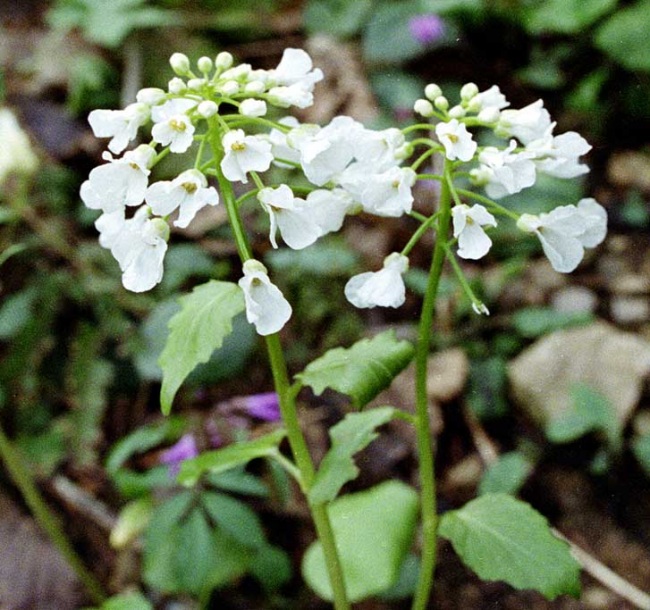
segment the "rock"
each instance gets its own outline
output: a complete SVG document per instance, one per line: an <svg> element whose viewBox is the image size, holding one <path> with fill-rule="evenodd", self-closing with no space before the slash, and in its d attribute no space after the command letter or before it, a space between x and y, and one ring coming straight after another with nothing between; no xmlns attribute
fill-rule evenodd
<svg viewBox="0 0 650 610"><path fill-rule="evenodd" d="M452 400L461 394L467 380L469 371L469 363L465 353L460 347L446 350L431 356L428 361L427 393L430 400L445 402Z"/></svg>
<svg viewBox="0 0 650 610"><path fill-rule="evenodd" d="M514 399L534 420L543 425L563 415L571 404L570 391L575 382L585 384L607 397L614 407L619 420L623 425L629 420L640 397L644 378L650 371L650 343L633 334L620 331L602 321L578 328L558 331L543 337L508 364L508 374Z"/></svg>

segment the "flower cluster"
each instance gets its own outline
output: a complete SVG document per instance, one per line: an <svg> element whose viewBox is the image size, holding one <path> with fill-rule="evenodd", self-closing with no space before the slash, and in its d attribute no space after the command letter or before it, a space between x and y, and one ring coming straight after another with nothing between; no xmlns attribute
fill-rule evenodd
<svg viewBox="0 0 650 610"><path fill-rule="evenodd" d="M102 247L109 248L121 267L124 287L134 291L147 291L161 280L171 225L185 229L201 209L225 201L231 217L243 201L255 201L269 219L271 246L278 248L278 236L293 250L308 247L322 236L340 229L347 215L361 212L393 219L407 214L422 223L403 250L386 256L382 270L354 275L344 288L347 299L357 307L399 306L405 301L404 275L408 268L410 251L426 229L440 230L441 212L426 216L412 210L416 180L438 180L445 184L454 204L449 213L457 257L475 260L487 255L492 243L487 231L497 225L496 215L510 216L522 231L536 235L555 270L568 273L578 265L585 249L599 245L606 232L606 212L593 198L537 216L516 214L494 201L532 186L540 173L570 179L588 171L580 159L591 147L575 132L555 134L555 126L541 100L515 111L496 85L482 92L472 82L462 87L458 104L452 107L437 85L427 85L424 97L415 102L414 111L428 120L405 129L370 130L349 116L338 116L325 126L302 124L292 116L274 117L269 108L307 107L313 102L313 89L323 76L305 51L287 48L275 70L255 70L248 64L234 65L230 54L199 58L195 74L187 57L176 52L169 61L176 74L166 89L141 89L134 103L121 110L95 110L88 118L96 136L110 138L104 164L92 170L80 193L86 206L102 212L96 222ZM241 281L248 319L262 336L279 331L292 315L291 306L270 279L265 266L245 253ZM171 180L151 181L152 168L168 154L196 152L194 165ZM311 187L264 183L260 175L274 166L301 171ZM487 194L474 196L481 203L471 203L472 193L456 191L454 177L460 171ZM421 166L435 153L445 157L443 176L422 173ZM475 138L474 129L490 130L504 145L482 146ZM145 126L150 126L150 142L128 149ZM487 313L487 308L470 294L476 312ZM234 203L233 183L247 191ZM426 137L406 139L420 129ZM216 179L218 189L208 183Z"/></svg>

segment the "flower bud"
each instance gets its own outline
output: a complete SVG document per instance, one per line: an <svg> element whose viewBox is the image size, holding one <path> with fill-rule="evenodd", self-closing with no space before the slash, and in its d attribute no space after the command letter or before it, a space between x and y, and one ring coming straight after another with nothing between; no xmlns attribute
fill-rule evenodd
<svg viewBox="0 0 650 610"><path fill-rule="evenodd" d="M213 68L213 63L212 59L206 56L203 56L198 59L197 64L199 71L205 74L209 73Z"/></svg>
<svg viewBox="0 0 650 610"><path fill-rule="evenodd" d="M233 95L239 92L239 85L235 80L230 80L226 82L221 86L221 92L226 95Z"/></svg>
<svg viewBox="0 0 650 610"><path fill-rule="evenodd" d="M463 117L466 115L466 111L462 106L458 105L456 105L449 110L449 117L458 119Z"/></svg>
<svg viewBox="0 0 650 610"><path fill-rule="evenodd" d="M477 117L479 121L490 124L495 123L499 120L500 116L500 110L495 107L488 107L483 109L478 113Z"/></svg>
<svg viewBox="0 0 650 610"><path fill-rule="evenodd" d="M198 114L202 117L206 119L214 115L218 112L218 105L213 101L209 100L205 100L198 105L197 110Z"/></svg>
<svg viewBox="0 0 650 610"><path fill-rule="evenodd" d="M217 69L224 70L229 69L232 65L234 60L232 54L224 51L219 53L216 57L215 61L215 65Z"/></svg>
<svg viewBox="0 0 650 610"><path fill-rule="evenodd" d="M169 81L168 85L168 89L170 93L174 94L178 94L183 93L187 89L187 85L181 78L175 77Z"/></svg>
<svg viewBox="0 0 650 610"><path fill-rule="evenodd" d="M193 78L189 80L188 79L187 86L188 88L194 90L200 90L206 83L206 79L204 78Z"/></svg>
<svg viewBox="0 0 650 610"><path fill-rule="evenodd" d="M429 100L423 99L418 99L414 104L413 108L415 113L419 114L424 117L427 118L434 116L435 112L433 106Z"/></svg>
<svg viewBox="0 0 650 610"><path fill-rule="evenodd" d="M460 93L460 96L463 101L468 101L477 95L479 91L478 86L474 83L469 82L462 86Z"/></svg>
<svg viewBox="0 0 650 610"><path fill-rule="evenodd" d="M449 108L449 103L446 97L440 95L433 100L434 106L438 109L444 112Z"/></svg>
<svg viewBox="0 0 650 610"><path fill-rule="evenodd" d="M258 80L254 80L246 84L244 88L244 93L254 95L263 93L266 89L266 85L262 81Z"/></svg>
<svg viewBox="0 0 650 610"><path fill-rule="evenodd" d="M239 110L240 114L251 117L260 117L266 115L267 111L267 107L266 102L262 100L252 99L245 99L241 104Z"/></svg>
<svg viewBox="0 0 650 610"><path fill-rule="evenodd" d="M173 70L177 75L182 76L186 75L190 73L190 63L189 59L185 54L181 53L174 53L170 58L169 62Z"/></svg>
<svg viewBox="0 0 650 610"><path fill-rule="evenodd" d="M164 219L156 217L151 219L151 227L155 234L160 237L165 241L168 241L170 236L170 228L168 224Z"/></svg>
<svg viewBox="0 0 650 610"><path fill-rule="evenodd" d="M438 97L442 95L441 89L438 85L434 84L429 84L424 88L425 95L429 100L434 101Z"/></svg>
<svg viewBox="0 0 650 610"><path fill-rule="evenodd" d="M166 93L162 89L156 88L143 88L136 94L136 98L137 102L146 104L150 106L156 105L160 102L166 97Z"/></svg>

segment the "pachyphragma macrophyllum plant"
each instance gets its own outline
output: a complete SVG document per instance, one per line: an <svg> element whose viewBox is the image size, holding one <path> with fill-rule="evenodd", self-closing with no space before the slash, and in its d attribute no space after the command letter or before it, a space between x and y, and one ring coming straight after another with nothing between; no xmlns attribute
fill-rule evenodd
<svg viewBox="0 0 650 610"><path fill-rule="evenodd" d="M413 108L421 120L403 129L370 130L349 116L338 116L325 126L301 123L285 109L309 107L322 74L303 50L287 49L276 69L258 70L247 64L234 65L230 53L198 59L195 71L186 55L175 53L169 62L177 76L163 89L141 89L135 102L122 110L94 110L88 118L96 136L110 138L104 164L94 169L80 191L85 205L102 213L95 222L102 246L109 249L120 265L124 287L137 292L151 289L162 279L171 226L186 228L203 206L225 206L242 265L238 284L210 281L182 299L183 310L171 320L168 342L160 361L163 371L162 406L167 413L176 390L195 365L207 359L231 330L231 318L243 311L265 341L293 460L279 454L277 435L267 443L260 439L241 446L241 463L263 456L279 460L295 478L308 499L318 535L324 578L308 560L302 570L319 595L331 599L339 610L394 583L414 532L411 527L400 549L381 549L390 562L388 576L377 585L376 553L361 560L349 549L363 547L362 540L351 540L340 524L354 517L336 497L344 483L357 476L352 456L376 436L375 429L393 417L407 418L416 426L420 469L420 573L412 608L425 609L432 589L437 535L448 537L464 560L484 578L505 580L517 587L538 589L550 597L578 591L577 567L564 544L552 536L544 519L524 503L505 496L484 496L439 519L437 515L432 443L426 391L426 368L437 291L444 263L449 262L478 315L489 311L472 291L456 258L480 260L491 249L490 231L502 218L538 238L552 266L561 273L575 270L586 249L595 247L606 237L606 212L592 197L565 204L547 213L519 215L497 201L534 185L539 174L569 179L589 171L580 159L591 147L577 132L555 134L555 124L541 101L514 110L496 85L482 92L471 82L462 87L458 104L452 106L437 85L429 84ZM414 233L400 252L387 253L382 269L354 275L345 286L345 297L356 307L399 307L405 300L404 276L412 249L428 231L436 236L415 348L389 333L326 353L290 381L278 333L291 318L292 308L252 250L240 211L253 205L269 218L269 241L275 249L280 239L293 250L307 248L325 234L339 231L347 216L362 213L391 218L412 217ZM416 355L415 417L388 408L349 414L331 430L332 449L316 470L298 423L295 396L307 384L318 394L328 387L348 395L357 408L367 403ZM194 163L171 180L153 180L156 166L166 155L193 152ZM220 467L220 450L183 463L179 480L190 485L203 471ZM428 214L413 210L413 190L418 181L435 181L441 186ZM261 176L273 166L295 169L312 187L270 183ZM149 142L129 149L143 127L151 125ZM474 137L477 130L492 131L491 146L481 146ZM436 154L442 159L439 175L427 170ZM407 502L385 507L398 516Z"/></svg>

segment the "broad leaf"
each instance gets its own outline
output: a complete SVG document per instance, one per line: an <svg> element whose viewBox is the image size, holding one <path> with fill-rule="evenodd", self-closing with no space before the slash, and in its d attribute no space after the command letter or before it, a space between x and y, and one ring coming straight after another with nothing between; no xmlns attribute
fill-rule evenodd
<svg viewBox="0 0 650 610"><path fill-rule="evenodd" d="M325 456L320 465L312 487L309 493L309 499L312 504L326 503L334 500L343 485L357 476L359 471L353 460L353 455L365 447L377 437L376 428L386 423L393 417L395 410L391 407L382 407L364 412L347 414L344 419L330 429L329 433L332 440L331 448Z"/></svg>
<svg viewBox="0 0 650 610"><path fill-rule="evenodd" d="M183 461L177 480L182 484L188 486L193 486L204 473L219 473L224 472L234 467L245 464L254 459L274 455L278 450L278 446L286 434L285 430L279 429L264 436L248 441L229 445L223 448L203 453L197 457Z"/></svg>
<svg viewBox="0 0 650 610"><path fill-rule="evenodd" d="M401 567L411 545L415 533L418 511L418 498L414 489L398 481L388 481L365 491L340 497L329 506L329 513L343 570L348 596L353 603L387 590L397 582ZM332 594L321 545L318 541L309 547L303 559L302 572L307 583L323 599L332 600Z"/></svg>
<svg viewBox="0 0 650 610"><path fill-rule="evenodd" d="M177 390L190 372L199 364L207 361L215 349L221 347L225 337L232 333L232 319L245 309L244 300L241 290L236 284L212 280L195 288L192 293L181 298L182 309L169 322L170 334L159 361L163 374L163 379L160 396L163 413L168 414L171 409L172 402Z"/></svg>
<svg viewBox="0 0 650 610"><path fill-rule="evenodd" d="M481 479L478 491L479 495L483 495L489 493L505 493L513 495L516 494L526 481L533 469L533 465L529 459L517 450L501 455L498 460L488 468Z"/></svg>
<svg viewBox="0 0 650 610"><path fill-rule="evenodd" d="M258 549L266 544L266 539L258 515L246 504L230 496L214 492L206 492L201 495L201 502L212 520L226 533L238 542L245 546Z"/></svg>
<svg viewBox="0 0 650 610"><path fill-rule="evenodd" d="M650 27L650 2L646 0L634 4L615 12L597 31L595 37L595 46L628 69L650 71L650 38L648 34Z"/></svg>
<svg viewBox="0 0 650 610"><path fill-rule="evenodd" d="M349 348L337 348L330 350L324 355L311 363L296 378L304 385L310 386L316 395L320 395L325 389L329 388L350 396L356 407L361 408L391 384L392 380L408 365L414 355L414 349L411 343L397 340L392 330L377 335L371 339L363 339Z"/></svg>
<svg viewBox="0 0 650 610"><path fill-rule="evenodd" d="M524 24L527 30L534 34L553 32L569 34L579 33L616 7L617 0L548 0L544 2L533 3L532 8L525 9Z"/></svg>
<svg viewBox="0 0 650 610"><path fill-rule="evenodd" d="M460 509L448 512L442 517L439 531L440 535L450 540L455 550L467 566L474 570L483 580L501 580L518 589L535 589L551 600L562 594L568 594L576 597L580 595L579 565L571 555L568 545L553 535L545 518L527 504L505 494L487 494L470 502Z"/></svg>
<svg viewBox="0 0 650 610"><path fill-rule="evenodd" d="M549 440L556 443L572 442L589 432L596 431L604 433L610 447L617 449L620 445L622 429L614 406L608 398L596 390L585 384L575 384L571 389L571 397L572 401L565 413L549 421L546 427L546 434Z"/></svg>

